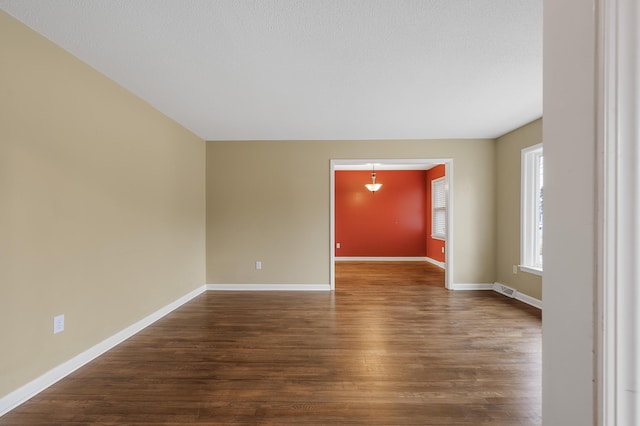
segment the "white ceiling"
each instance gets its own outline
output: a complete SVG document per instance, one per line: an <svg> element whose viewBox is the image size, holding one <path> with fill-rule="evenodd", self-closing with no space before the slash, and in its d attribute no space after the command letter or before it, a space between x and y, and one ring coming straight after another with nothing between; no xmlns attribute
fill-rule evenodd
<svg viewBox="0 0 640 426"><path fill-rule="evenodd" d="M117 82L205 140L494 138L542 116L542 0L0 0L1 8Z"/></svg>

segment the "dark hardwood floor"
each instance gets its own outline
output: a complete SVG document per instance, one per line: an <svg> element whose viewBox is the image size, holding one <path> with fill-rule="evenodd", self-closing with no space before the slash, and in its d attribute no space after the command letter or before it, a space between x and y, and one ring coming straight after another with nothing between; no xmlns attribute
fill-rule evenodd
<svg viewBox="0 0 640 426"><path fill-rule="evenodd" d="M541 424L541 311L491 291L450 292L443 288L444 275L437 267L421 262L338 263L336 267L336 292L207 292L0 418L2 425L63 424L272 424L534 425Z"/></svg>

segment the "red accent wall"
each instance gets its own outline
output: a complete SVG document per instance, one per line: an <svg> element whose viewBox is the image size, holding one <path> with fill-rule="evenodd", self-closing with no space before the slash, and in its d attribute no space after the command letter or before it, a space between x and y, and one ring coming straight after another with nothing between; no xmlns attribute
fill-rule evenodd
<svg viewBox="0 0 640 426"><path fill-rule="evenodd" d="M445 254L441 251L445 246L445 241L431 238L432 229L431 216L431 190L432 180L445 176L445 165L438 165L426 171L426 252L426 256L437 261L445 262Z"/></svg>
<svg viewBox="0 0 640 426"><path fill-rule="evenodd" d="M335 250L335 256L358 257L426 257L426 243L425 236L427 219L426 200L426 172L418 170L396 171L384 171L376 171L377 182L383 184L382 188L376 193L369 192L364 185L371 182L371 171L335 171L335 240L342 247Z"/></svg>

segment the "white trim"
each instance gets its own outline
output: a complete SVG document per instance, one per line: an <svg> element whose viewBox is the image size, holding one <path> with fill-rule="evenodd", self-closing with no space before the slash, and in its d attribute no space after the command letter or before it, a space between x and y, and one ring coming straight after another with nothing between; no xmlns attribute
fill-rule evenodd
<svg viewBox="0 0 640 426"><path fill-rule="evenodd" d="M491 290L508 297L513 298L534 307L542 310L542 301L540 300L520 292L499 282L492 283L494 284L486 283L455 283L450 290L468 291L466 290ZM513 293L510 295L503 290L510 289Z"/></svg>
<svg viewBox="0 0 640 426"><path fill-rule="evenodd" d="M386 159L382 160L362 159L336 159L332 161L336 170L371 170L373 164L377 170L428 170L438 165L442 164L447 160L439 159Z"/></svg>
<svg viewBox="0 0 640 426"><path fill-rule="evenodd" d="M191 300L205 291L330 291L332 287L328 284L207 284L206 286L202 286L106 339L78 355L54 368L46 373L0 399L0 417L28 400L57 382L152 324ZM451 286L451 290L492 290L497 283L492 284L478 283L457 283ZM536 307L542 308L540 300L518 293L517 299Z"/></svg>
<svg viewBox="0 0 640 426"><path fill-rule="evenodd" d="M507 297L513 298L529 305L537 308L542 310L542 301L533 297L520 292L513 288L499 282L495 282L492 289L496 292L506 296Z"/></svg>
<svg viewBox="0 0 640 426"><path fill-rule="evenodd" d="M597 267L597 323L596 334L597 378L596 382L597 398L596 420L598 425L607 426L640 424L640 331L640 317L637 310L640 305L640 292L637 288L640 278L637 260L640 256L640 172L638 168L640 153L638 142L640 135L640 83L638 55L640 48L640 7L637 0L600 0L597 5L599 11L598 42L598 76L597 97L598 107L597 186L598 196L596 208L598 229L596 263Z"/></svg>
<svg viewBox="0 0 640 426"><path fill-rule="evenodd" d="M205 291L205 286L201 286L162 308L90 348L56 367L0 399L0 417L28 400L78 369L142 330Z"/></svg>
<svg viewBox="0 0 640 426"><path fill-rule="evenodd" d="M540 143L521 149L521 182L520 205L520 268L526 268L526 272L536 273L535 270L541 269L536 261L535 249L537 245L535 241L536 239L536 218L538 194L536 193L537 185L537 163L536 159L538 155L543 155L543 144Z"/></svg>
<svg viewBox="0 0 640 426"><path fill-rule="evenodd" d="M525 294L520 292L516 292L516 294L515 299L541 310L543 309L543 305L541 300L538 299Z"/></svg>
<svg viewBox="0 0 640 426"><path fill-rule="evenodd" d="M445 288L451 289L453 285L454 263L454 223L453 219L454 205L454 163L453 159L445 161L445 176L447 179L447 231L446 241L447 246L445 252Z"/></svg>
<svg viewBox="0 0 640 426"><path fill-rule="evenodd" d="M427 262L439 267L442 269L446 269L446 264L443 262L438 261L429 257L424 258Z"/></svg>
<svg viewBox="0 0 640 426"><path fill-rule="evenodd" d="M445 288L452 289L453 285L454 257L454 228L453 215L454 205L453 200L454 184L454 169L453 165L454 161L452 158L436 158L432 159L388 159L384 160L376 159L330 159L330 234L329 239L330 261L330 289L335 290L335 264L336 260L335 251L335 172L338 168L343 169L352 165L359 165L375 163L377 168L393 168L393 166L403 167L408 164L416 166L423 165L430 165L434 166L440 164L445 164L445 176L448 182L447 201L447 249L445 255Z"/></svg>
<svg viewBox="0 0 640 426"><path fill-rule="evenodd" d="M455 283L448 289L453 290L461 291L476 290L493 290L493 283Z"/></svg>
<svg viewBox="0 0 640 426"><path fill-rule="evenodd" d="M540 276L543 276L543 270L541 269L536 268L522 265L518 265L518 266L521 271L533 274Z"/></svg>
<svg viewBox="0 0 640 426"><path fill-rule="evenodd" d="M335 252L336 248L335 235L335 171L337 166L340 162L340 160L330 160L330 226L330 239L329 249L330 257L330 287L331 291L335 290L335 263L336 259Z"/></svg>
<svg viewBox="0 0 640 426"><path fill-rule="evenodd" d="M336 262L345 261L360 261L364 262L391 261L428 261L428 257L366 257L356 257L340 256L336 256L335 259Z"/></svg>
<svg viewBox="0 0 640 426"><path fill-rule="evenodd" d="M494 291L511 298L515 298L517 293L517 290L511 287L510 287L498 282L495 282L492 287L493 291Z"/></svg>
<svg viewBox="0 0 640 426"><path fill-rule="evenodd" d="M331 286L328 284L207 284L205 288L209 291L331 291Z"/></svg>

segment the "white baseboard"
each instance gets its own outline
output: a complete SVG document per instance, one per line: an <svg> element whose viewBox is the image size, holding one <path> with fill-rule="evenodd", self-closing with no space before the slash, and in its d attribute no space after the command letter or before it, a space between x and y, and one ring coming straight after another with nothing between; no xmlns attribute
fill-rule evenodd
<svg viewBox="0 0 640 426"><path fill-rule="evenodd" d="M492 290L493 288L493 284L489 283L454 283L450 288L450 290Z"/></svg>
<svg viewBox="0 0 640 426"><path fill-rule="evenodd" d="M511 298L515 298L516 296L517 290L511 287L510 287L498 282L495 282L492 288L492 290L506 296Z"/></svg>
<svg viewBox="0 0 640 426"><path fill-rule="evenodd" d="M194 290L182 297L92 347L5 396L0 399L0 417L86 364L137 333L202 293L206 290L215 291L330 291L330 284L208 284ZM455 283L450 290L494 290L500 292L497 288L505 285L498 283L491 284L483 283ZM516 291L514 298L542 310L542 301ZM422 257L417 260L424 260Z"/></svg>
<svg viewBox="0 0 640 426"><path fill-rule="evenodd" d="M446 268L446 264L443 262L438 261L434 259L427 257L425 258L427 262L439 267L442 269L444 269Z"/></svg>
<svg viewBox="0 0 640 426"><path fill-rule="evenodd" d="M540 300L520 292L499 282L495 282L492 289L497 292L520 301L529 305L537 308L541 310L543 309L542 301Z"/></svg>
<svg viewBox="0 0 640 426"><path fill-rule="evenodd" d="M137 333L205 291L205 286L201 286L182 297L126 328L58 366L0 399L0 416L5 414L86 364Z"/></svg>
<svg viewBox="0 0 640 426"><path fill-rule="evenodd" d="M428 261L428 257L350 257L342 256L340 257L336 256L334 261Z"/></svg>
<svg viewBox="0 0 640 426"><path fill-rule="evenodd" d="M531 306L535 307L541 310L543 309L542 301L540 300L519 292L517 292L516 295L516 299Z"/></svg>
<svg viewBox="0 0 640 426"><path fill-rule="evenodd" d="M209 291L330 291L331 288L330 284L207 284L205 288Z"/></svg>
<svg viewBox="0 0 640 426"><path fill-rule="evenodd" d="M520 292L515 289L498 282L492 284L478 283L454 283L450 289L451 290L492 290L505 296L510 297L542 310L542 301Z"/></svg>

